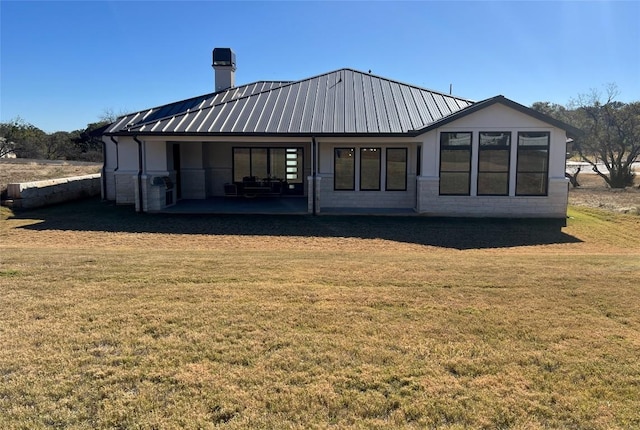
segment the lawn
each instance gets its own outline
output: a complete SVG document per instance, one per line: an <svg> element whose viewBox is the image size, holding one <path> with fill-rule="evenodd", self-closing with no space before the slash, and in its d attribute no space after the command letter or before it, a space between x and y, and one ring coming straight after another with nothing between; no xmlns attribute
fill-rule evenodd
<svg viewBox="0 0 640 430"><path fill-rule="evenodd" d="M132 209L90 200L15 214L3 208L0 235L0 428L147 429L198 428L537 428L607 429L640 427L640 217L572 206L567 227L531 221L429 219L422 217L347 217L163 216L135 214Z"/></svg>

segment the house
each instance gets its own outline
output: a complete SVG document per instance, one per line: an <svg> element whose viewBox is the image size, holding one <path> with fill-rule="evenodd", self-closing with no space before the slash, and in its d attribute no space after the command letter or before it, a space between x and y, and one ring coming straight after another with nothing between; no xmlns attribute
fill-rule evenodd
<svg viewBox="0 0 640 430"><path fill-rule="evenodd" d="M236 54L229 48L214 48L215 92L122 116L104 130L103 198L122 204L130 204L144 212L160 212L196 199L207 201L212 212L233 200L251 201L258 213L263 202L281 200L301 203L307 213L409 213L438 216L566 218L568 182L565 176L566 140L581 131L499 95L477 102L350 69L342 69L297 81L264 81L235 86Z"/></svg>
<svg viewBox="0 0 640 430"><path fill-rule="evenodd" d="M14 159L18 157L13 150L15 143L10 141L8 143L6 138L0 136L0 159Z"/></svg>

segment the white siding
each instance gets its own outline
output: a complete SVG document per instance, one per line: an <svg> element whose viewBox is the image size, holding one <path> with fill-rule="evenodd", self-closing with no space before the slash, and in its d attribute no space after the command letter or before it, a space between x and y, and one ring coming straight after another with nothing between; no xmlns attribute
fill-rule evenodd
<svg viewBox="0 0 640 430"><path fill-rule="evenodd" d="M330 142L322 141L319 145L319 174L322 179L320 183L320 208L334 208L413 209L416 205L416 141L406 139L403 143L401 139L388 140L372 139L368 141L364 139L353 140L347 139L340 141L334 139ZM386 148L407 148L407 189L403 191L386 191ZM334 190L334 148L355 148L355 191ZM360 191L360 148L369 148L367 147L381 148L380 191Z"/></svg>
<svg viewBox="0 0 640 430"><path fill-rule="evenodd" d="M549 217L560 218L566 217L568 182L565 178L566 136L564 131L501 104L495 104L425 134L423 140L423 171L418 186L418 212L430 215L447 216ZM549 183L547 196L515 196L518 131L541 131L550 133L549 164ZM509 188L509 196L477 196L477 169L479 132L504 131L511 132L511 154ZM439 196L439 140L440 132L472 132L471 196Z"/></svg>
<svg viewBox="0 0 640 430"><path fill-rule="evenodd" d="M375 137L350 138L324 137L317 139L319 154L318 164L319 190L317 204L321 213L323 208L415 208L420 214L451 216L566 217L568 186L564 174L565 166L566 136L564 131L504 105L497 103L416 137L387 138ZM143 142L146 153L143 173L150 176L168 174L175 180L175 172L168 170L172 158L170 145L180 144L182 191L182 198L203 198L223 195L223 184L232 181L232 150L233 146L276 147L304 147L304 170L301 177L306 178L312 174L311 138L246 137L242 138L210 138L202 143L202 138L182 137L167 144L165 138L157 137ZM484 131L508 131L512 133L509 196L476 196L478 134ZM542 131L550 133L548 196L515 196L517 148L517 134L522 131ZM439 136L442 131L472 132L472 165L471 196L439 196ZM106 196L120 204L135 204L135 179L138 173L138 144L130 137L119 137L117 148L110 139L106 139L107 154L106 177L107 185ZM333 153L335 147L352 147L356 149L356 191L334 191ZM359 147L381 147L381 191L359 191ZM386 148L407 148L407 191L385 191L385 164ZM416 170L417 146L421 147L421 172L419 177Z"/></svg>

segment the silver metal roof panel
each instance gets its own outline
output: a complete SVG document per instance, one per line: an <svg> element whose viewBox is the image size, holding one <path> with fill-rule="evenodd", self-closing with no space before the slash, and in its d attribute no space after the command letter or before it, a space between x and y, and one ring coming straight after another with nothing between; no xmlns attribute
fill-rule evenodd
<svg viewBox="0 0 640 430"><path fill-rule="evenodd" d="M474 103L470 101L349 69L342 69L296 82L258 82L161 106L121 117L107 129L106 134L156 133L161 134L324 134L403 134L425 127Z"/></svg>

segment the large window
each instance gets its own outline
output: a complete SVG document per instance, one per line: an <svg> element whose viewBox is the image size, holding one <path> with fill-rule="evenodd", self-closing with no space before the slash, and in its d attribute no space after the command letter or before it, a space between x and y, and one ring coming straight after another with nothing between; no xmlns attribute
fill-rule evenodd
<svg viewBox="0 0 640 430"><path fill-rule="evenodd" d="M335 171L334 176L334 190L355 190L355 148L334 148L334 166Z"/></svg>
<svg viewBox="0 0 640 430"><path fill-rule="evenodd" d="M549 147L550 134L547 132L518 132L518 139L517 164L516 189L516 195L547 195L548 185L548 169Z"/></svg>
<svg viewBox="0 0 640 430"><path fill-rule="evenodd" d="M471 151L472 133L468 132L443 132L440 136L440 195L470 195L470 190Z"/></svg>
<svg viewBox="0 0 640 430"><path fill-rule="evenodd" d="M234 182L243 182L244 178L251 177L261 180L267 178L283 180L287 185L288 193L293 194L303 194L303 148L297 148L233 147L233 178Z"/></svg>
<svg viewBox="0 0 640 430"><path fill-rule="evenodd" d="M360 148L360 190L365 191L379 191L380 189L381 148Z"/></svg>
<svg viewBox="0 0 640 430"><path fill-rule="evenodd" d="M508 195L509 189L509 169L511 132L479 132L479 139L478 168L477 195Z"/></svg>
<svg viewBox="0 0 640 430"><path fill-rule="evenodd" d="M407 148L387 148L386 153L386 190L391 191L405 191L407 188Z"/></svg>

